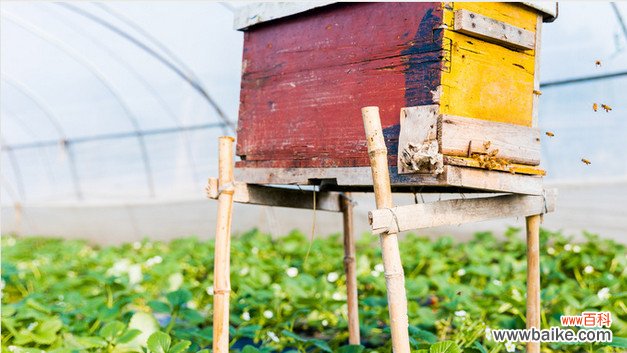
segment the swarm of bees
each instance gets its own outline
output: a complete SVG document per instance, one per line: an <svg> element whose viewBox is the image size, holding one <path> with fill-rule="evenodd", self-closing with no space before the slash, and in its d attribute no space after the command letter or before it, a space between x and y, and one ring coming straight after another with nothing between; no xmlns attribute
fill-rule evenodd
<svg viewBox="0 0 627 353"><path fill-rule="evenodd" d="M507 159L497 157L499 150L495 149L487 154L473 153L470 157L478 162L480 168L484 168L490 170L498 169L501 170L510 170L510 163ZM489 142L484 144L484 148L487 145L489 149Z"/></svg>

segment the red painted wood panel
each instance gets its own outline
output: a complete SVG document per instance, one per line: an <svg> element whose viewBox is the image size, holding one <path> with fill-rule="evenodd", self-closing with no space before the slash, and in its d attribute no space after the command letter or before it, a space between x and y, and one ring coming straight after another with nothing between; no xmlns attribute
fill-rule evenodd
<svg viewBox="0 0 627 353"><path fill-rule="evenodd" d="M392 165L396 164L396 146L399 130L399 116L401 107L433 103L431 91L439 85L441 62L441 31L436 29L441 25L442 12L439 3L354 3L332 5L321 9L255 26L245 33L237 151L242 158L239 167L332 167L367 166L368 160L360 110L362 106L375 105L381 107L381 116Z"/></svg>

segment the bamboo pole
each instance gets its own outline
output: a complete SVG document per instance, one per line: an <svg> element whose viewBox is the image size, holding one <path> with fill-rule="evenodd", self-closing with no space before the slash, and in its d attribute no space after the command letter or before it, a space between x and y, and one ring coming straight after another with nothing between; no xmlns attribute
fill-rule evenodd
<svg viewBox="0 0 627 353"><path fill-rule="evenodd" d="M390 324L392 339L392 349L394 353L410 353L408 329L407 302L405 287L405 282L398 243L398 237L396 233L385 233L380 235L380 239L386 282L388 304L390 316ZM384 140L380 119L378 107L363 107L362 111L369 157L372 170L373 184L377 209L390 209L393 205L387 158L387 150Z"/></svg>
<svg viewBox="0 0 627 353"><path fill-rule="evenodd" d="M358 296L356 272L356 258L355 241L353 227L353 206L350 193L345 193L340 199L341 207L343 218L344 261L344 265L346 277L348 316L349 340L349 344L356 345L360 345L360 333L358 307Z"/></svg>
<svg viewBox="0 0 627 353"><path fill-rule="evenodd" d="M540 315L540 265L539 242L539 232L541 217L539 214L526 217L527 245L527 310L526 314L527 318L527 329L534 327L540 329L541 318ZM527 342L527 353L540 353L540 342Z"/></svg>
<svg viewBox="0 0 627 353"><path fill-rule="evenodd" d="M233 200L234 187L233 182L233 137L223 136L219 138L219 182L218 211L216 231L214 264L213 335L213 352L220 353L227 353L229 349L229 306L230 284L230 240Z"/></svg>

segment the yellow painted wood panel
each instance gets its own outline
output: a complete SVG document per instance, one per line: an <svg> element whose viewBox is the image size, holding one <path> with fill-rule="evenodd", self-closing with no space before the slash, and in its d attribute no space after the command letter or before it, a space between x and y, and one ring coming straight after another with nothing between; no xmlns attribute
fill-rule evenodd
<svg viewBox="0 0 627 353"><path fill-rule="evenodd" d="M518 51L453 31L451 26L455 9L465 9L535 32L537 16L536 12L521 5L502 3L444 3L444 22L449 24L449 29L444 29L444 50L450 61L443 69L441 82L440 103L442 113L447 114L527 126L532 126L535 59L533 50Z"/></svg>

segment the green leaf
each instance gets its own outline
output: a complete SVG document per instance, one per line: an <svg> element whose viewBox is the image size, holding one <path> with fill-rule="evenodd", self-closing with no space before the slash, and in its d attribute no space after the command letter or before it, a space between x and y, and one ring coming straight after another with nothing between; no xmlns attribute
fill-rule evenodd
<svg viewBox="0 0 627 353"><path fill-rule="evenodd" d="M187 303L192 297L192 295L190 291L186 289L180 289L175 291L174 291L167 294L166 297L172 307L180 307Z"/></svg>
<svg viewBox="0 0 627 353"><path fill-rule="evenodd" d="M611 342L605 343L605 345L613 347L622 348L627 348L627 338L625 337L617 337L615 336Z"/></svg>
<svg viewBox="0 0 627 353"><path fill-rule="evenodd" d="M475 341L472 346L477 349L482 353L488 353L487 349L478 341Z"/></svg>
<svg viewBox="0 0 627 353"><path fill-rule="evenodd" d="M411 325L409 327L409 332L410 336L421 341L423 341L432 344L437 342L437 336L430 332Z"/></svg>
<svg viewBox="0 0 627 353"><path fill-rule="evenodd" d="M261 351L255 347L251 345L246 345L241 351L241 353L257 353Z"/></svg>
<svg viewBox="0 0 627 353"><path fill-rule="evenodd" d="M171 309L169 305L163 302L155 300L152 300L148 302L148 306L155 312L160 313L168 313L172 310Z"/></svg>
<svg viewBox="0 0 627 353"><path fill-rule="evenodd" d="M343 345L345 346L341 346L338 350L338 353L361 353L364 351L365 347L361 345Z"/></svg>
<svg viewBox="0 0 627 353"><path fill-rule="evenodd" d="M136 329L132 329L125 331L122 335L117 338L116 342L119 343L127 343L131 341L137 337L142 333L140 330Z"/></svg>
<svg viewBox="0 0 627 353"><path fill-rule="evenodd" d="M311 339L313 340L309 340L309 342L314 343L312 344L324 352L333 353L332 349L330 347L327 342L319 339Z"/></svg>
<svg viewBox="0 0 627 353"><path fill-rule="evenodd" d="M431 346L429 352L432 353L462 353L462 351L460 347L455 344L457 343L450 341L441 341L443 342L438 342L432 345Z"/></svg>
<svg viewBox="0 0 627 353"><path fill-rule="evenodd" d="M150 352L155 353L168 353L169 349L170 349L171 339L169 335L160 331L157 331L150 336L147 341L147 346Z"/></svg>
<svg viewBox="0 0 627 353"><path fill-rule="evenodd" d="M182 340L184 341L181 341L172 346L168 352L169 353L179 353L183 352L187 350L191 344L191 342L186 340Z"/></svg>
<svg viewBox="0 0 627 353"><path fill-rule="evenodd" d="M104 338L108 341L112 341L123 333L125 326L123 322L117 321L113 321L104 325L99 332L100 336Z"/></svg>
<svg viewBox="0 0 627 353"><path fill-rule="evenodd" d="M282 335L293 339L297 341L298 342L306 342L307 340L292 332L287 330L284 330L280 333L282 333Z"/></svg>

